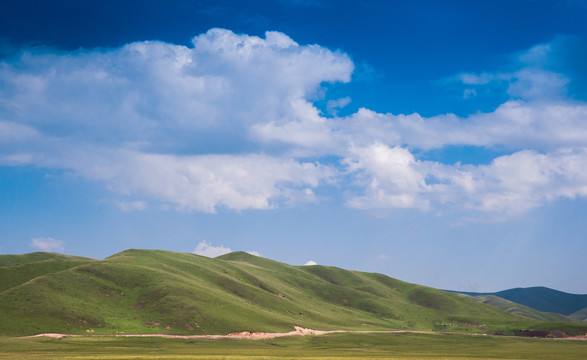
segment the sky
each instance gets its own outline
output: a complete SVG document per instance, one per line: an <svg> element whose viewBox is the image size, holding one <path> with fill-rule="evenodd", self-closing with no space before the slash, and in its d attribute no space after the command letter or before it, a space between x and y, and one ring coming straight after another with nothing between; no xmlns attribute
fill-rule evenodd
<svg viewBox="0 0 587 360"><path fill-rule="evenodd" d="M249 1L133 0L125 1L21 0L0 3L0 255L50 251L101 259L130 248L172 250L214 257L232 251L244 251L293 265L316 264L381 273L401 280L442 289L488 292L517 287L544 286L576 294L587 294L587 76L587 0L408 1L260 0Z"/></svg>

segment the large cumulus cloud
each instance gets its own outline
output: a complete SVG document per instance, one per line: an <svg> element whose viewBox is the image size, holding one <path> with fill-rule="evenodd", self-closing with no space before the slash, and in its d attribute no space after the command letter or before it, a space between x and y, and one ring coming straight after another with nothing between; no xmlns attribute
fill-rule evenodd
<svg viewBox="0 0 587 360"><path fill-rule="evenodd" d="M100 49L59 52L48 49L27 49L0 64L0 145L3 151L0 160L5 165L31 164L48 167L70 169L91 179L102 181L117 192L142 196L176 204L181 208L213 212L219 206L238 210L251 208L262 209L274 207L279 198L295 202L291 197L300 194L307 200L312 188L330 180L335 171L316 163L301 161L275 153L267 154L256 144L258 137L254 128L282 122L321 123L313 106L305 99L324 82L349 81L353 66L348 56L316 45L301 46L283 34L269 31L264 38L235 34L227 30L213 29L194 38L192 48L159 42L132 43L117 49ZM314 145L321 141L305 139Z"/></svg>
<svg viewBox="0 0 587 360"><path fill-rule="evenodd" d="M461 117L450 113L427 117L416 114L394 114L363 108L345 117L321 113L312 102L325 82L349 82L354 66L348 55L316 45L299 45L283 33L267 32L265 38L235 34L228 30L214 29L193 38L193 48L160 42L137 42L115 49L95 49L64 52L48 49L27 49L4 59L0 63L0 163L5 166L28 164L44 167L66 169L92 180L103 182L115 194L134 197L142 210L152 200L171 204L180 209L215 212L220 208L239 210L273 208L288 204L318 200L321 187L333 184L346 195L346 205L358 208L407 208L442 212L448 209L466 213L492 214L496 217L517 214L560 198L571 198L587 196L587 172L581 164L587 163L587 105L571 91L579 88L573 71L564 72L564 54L574 53L567 49L584 43L579 39L542 44L516 54L508 72L461 73L443 81L461 86L468 99L484 93L481 88L500 91L507 99L493 111ZM442 162L425 154L438 149L461 146L501 150L489 163ZM340 107L353 100L346 96Z"/></svg>

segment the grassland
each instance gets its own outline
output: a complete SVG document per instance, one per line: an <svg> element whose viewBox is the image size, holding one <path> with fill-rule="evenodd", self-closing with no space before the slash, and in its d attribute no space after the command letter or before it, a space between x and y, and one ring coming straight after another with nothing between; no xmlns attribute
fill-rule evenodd
<svg viewBox="0 0 587 360"><path fill-rule="evenodd" d="M119 333L224 334L237 331L259 331L276 332L291 331L293 325L317 329L381 330L394 329L432 330L436 328L446 330L441 324L451 323L450 330L479 330L465 324L483 324L487 327L496 328L509 321L511 326L524 326L513 323L523 320L483 304L438 290L407 283L378 274L364 273L323 266L296 267L243 253L235 253L212 259L191 254L146 250L128 250L103 260L89 261L83 258L64 258L60 256L25 255L21 258L10 257L11 265L0 267L0 277L10 279L0 293L0 335L9 336L31 335L44 332L112 334Z"/></svg>
<svg viewBox="0 0 587 360"><path fill-rule="evenodd" d="M520 304L512 302L494 295L479 295L471 297L480 302L487 304L505 311L509 313L514 314L533 319L544 321L556 322L577 321L574 319L566 316L562 314L546 312L542 312ZM468 295L463 295L464 296L470 296Z"/></svg>
<svg viewBox="0 0 587 360"><path fill-rule="evenodd" d="M544 287L530 287L528 288L517 288L505 290L493 293L478 293L464 292L464 294L472 296L485 303L495 302L490 298L497 299L502 299L534 309L544 313L535 315L542 317L546 314L552 314L552 313L565 315L570 318L566 321L583 321L585 318L581 316L581 311L587 312L587 295L571 294ZM498 303L498 307L503 307L512 309L514 313L526 312L528 311L522 308L513 309L512 308L512 304Z"/></svg>
<svg viewBox="0 0 587 360"><path fill-rule="evenodd" d="M233 339L215 340L198 339L194 340L149 338L118 338L88 337L56 339L46 338L0 338L0 358L25 360L66 359L154 359L165 360L188 359L399 359L516 359L552 360L550 359L581 360L587 358L587 341L540 339L530 339L488 336L477 336L453 334L431 334L397 333L395 334L336 334L317 336L297 336L264 340L237 340Z"/></svg>
<svg viewBox="0 0 587 360"><path fill-rule="evenodd" d="M207 334L224 334L240 331L263 332L289 332L295 325L307 328L325 330L413 330L512 335L515 329L539 329L572 335L587 333L587 324L542 322L514 315L463 296L400 281L380 274L360 272L325 266L293 266L239 252L212 259L192 254L150 250L127 250L103 260L98 260L43 253L23 255L0 255L0 279L7 279L0 291L0 336L21 336L49 332L73 334L161 333L194 335Z"/></svg>

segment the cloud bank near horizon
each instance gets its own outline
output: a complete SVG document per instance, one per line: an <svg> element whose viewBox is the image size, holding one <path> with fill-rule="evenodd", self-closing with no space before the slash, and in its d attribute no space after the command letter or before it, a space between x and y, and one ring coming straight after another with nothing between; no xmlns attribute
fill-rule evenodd
<svg viewBox="0 0 587 360"><path fill-rule="evenodd" d="M587 122L587 104L569 93L574 83L572 73L551 65L565 53L559 49L584 43L560 38L522 52L513 61L511 72L460 73L444 81L461 86L466 97L473 98L487 90L504 92L508 99L491 112L472 114L464 118L450 113L425 118L418 114L392 114L364 108L346 117L336 117L338 109L351 103L352 98L329 99L328 114L323 114L312 102L324 95L323 83L349 82L355 66L348 55L316 45L300 45L283 33L267 32L264 38L237 34L225 29L214 29L193 38L193 48L160 42L135 42L116 49L96 49L67 52L48 49L26 49L0 60L0 166L30 165L47 168L70 170L90 180L101 182L122 200L115 201L124 212L149 208L149 202L160 202L182 210L212 213L222 210L268 209L320 201L324 189L332 186L345 194L347 206L363 209L414 209L444 213L449 211L498 220L524 212L558 199L587 197ZM489 163L445 162L425 155L438 149L470 147L500 151Z"/></svg>

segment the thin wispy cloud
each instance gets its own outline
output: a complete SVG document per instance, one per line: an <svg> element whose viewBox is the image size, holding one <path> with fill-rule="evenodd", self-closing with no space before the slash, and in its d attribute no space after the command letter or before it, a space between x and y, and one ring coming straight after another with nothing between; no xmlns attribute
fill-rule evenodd
<svg viewBox="0 0 587 360"><path fill-rule="evenodd" d="M52 238L35 238L31 240L31 247L37 250L48 252L64 252L65 248L65 243L64 241Z"/></svg>
<svg viewBox="0 0 587 360"><path fill-rule="evenodd" d="M146 210L148 207L147 203L143 201L121 201L117 202L117 204L120 209L125 212L136 211Z"/></svg>

